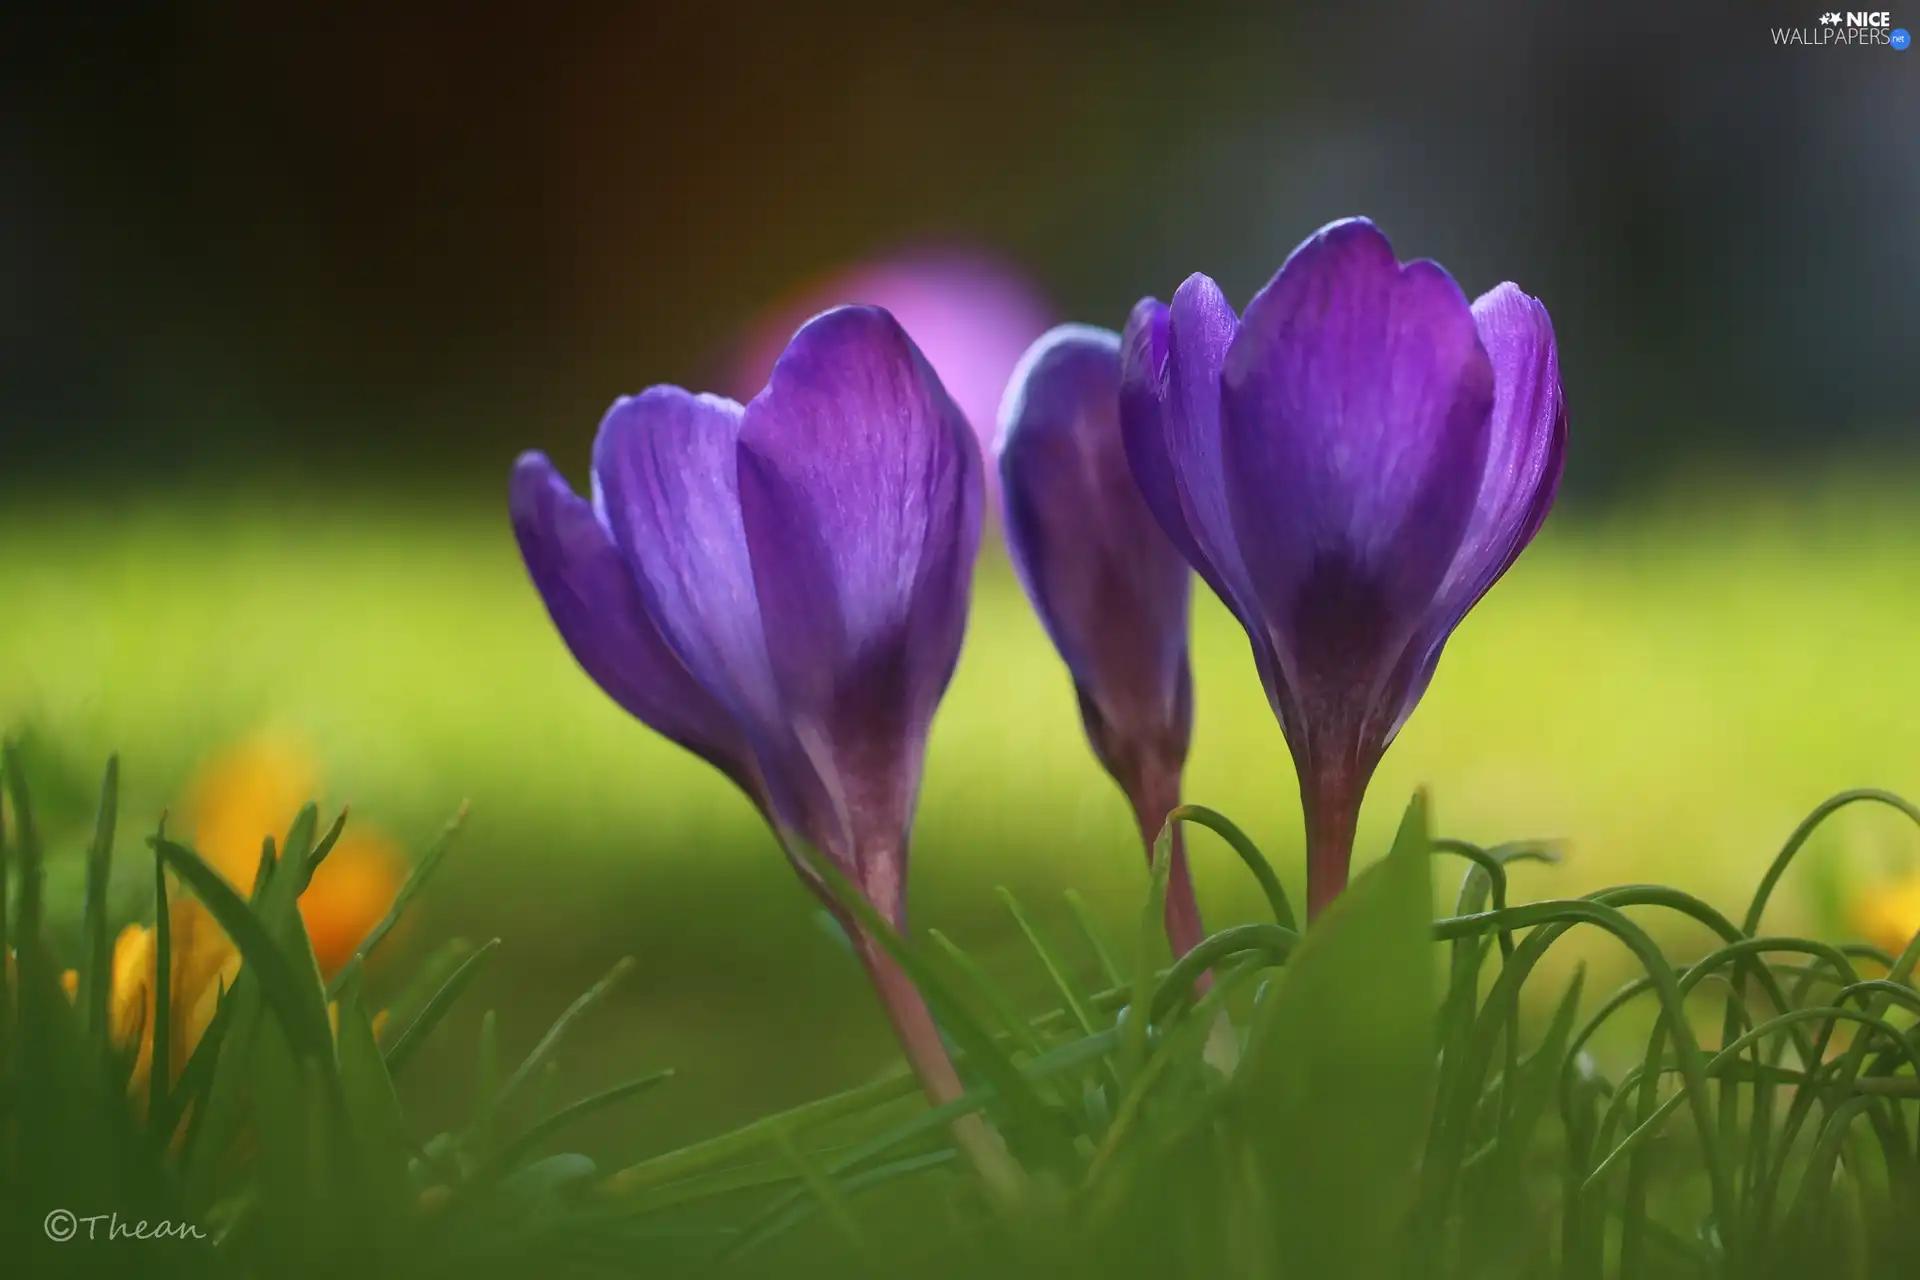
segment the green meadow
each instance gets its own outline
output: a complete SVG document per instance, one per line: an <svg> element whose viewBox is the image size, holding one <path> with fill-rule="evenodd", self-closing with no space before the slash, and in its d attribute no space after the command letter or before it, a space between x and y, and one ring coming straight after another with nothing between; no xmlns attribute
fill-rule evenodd
<svg viewBox="0 0 1920 1280"><path fill-rule="evenodd" d="M499 960L418 1071L423 1123L457 1111L479 1009L497 1006L508 1044L531 1042L574 993L624 954L639 966L561 1063L575 1089L673 1065L672 1099L581 1139L589 1152L634 1153L860 1081L888 1064L890 1039L857 971L740 796L716 774L624 716L575 668L524 577L501 504L456 504L400 495L282 500L265 493L106 507L17 501L0 519L0 720L26 736L57 857L49 882L69 919L100 765L112 750L123 758L122 910L141 910L138 842L208 754L262 727L306 736L328 765L326 803L421 848L465 799L472 814L389 968L405 973L447 937L505 940ZM1515 869L1515 898L1571 895L1604 885L1657 879L1735 912L1797 819L1831 792L1863 784L1920 794L1920 513L1898 484L1834 479L1809 488L1675 489L1669 498L1599 515L1568 508L1458 632L1427 698L1376 777L1361 834L1362 860L1384 850L1410 791L1429 787L1440 832L1484 843L1531 836L1562 841L1562 865ZM1119 797L1083 747L1070 688L989 532L964 659L933 733L913 854L914 922L951 932L1038 1002L1042 984L994 892L1006 885L1048 926L1066 920L1060 894L1073 887L1118 931L1145 892L1144 862ZM1198 714L1187 798L1225 811L1257 840L1300 894L1299 812L1291 765L1232 619L1201 590L1194 627ZM1917 864L1920 841L1890 812L1847 812L1827 827L1784 887L1770 929L1843 932L1850 908ZM1203 832L1192 836L1200 895L1211 924L1255 918L1260 895L1234 857ZM1554 957L1588 956L1611 983L1627 972L1626 957L1596 936ZM1678 956L1694 943L1650 916Z"/></svg>

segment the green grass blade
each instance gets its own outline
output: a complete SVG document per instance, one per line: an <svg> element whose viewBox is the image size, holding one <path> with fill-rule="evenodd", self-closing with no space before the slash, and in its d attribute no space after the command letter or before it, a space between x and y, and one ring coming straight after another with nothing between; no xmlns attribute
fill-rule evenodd
<svg viewBox="0 0 1920 1280"><path fill-rule="evenodd" d="M905 1072L754 1120L736 1130L661 1154L611 1174L601 1185L600 1195L610 1201L639 1196L689 1177L699 1176L767 1147L782 1133L796 1136L819 1126L844 1119L908 1098L919 1092L919 1082L911 1072Z"/></svg>
<svg viewBox="0 0 1920 1280"><path fill-rule="evenodd" d="M154 948L152 1051L148 1075L149 1093L149 1120L157 1127L169 1114L167 1096L171 1086L172 1037L173 1025L172 1003L174 992L172 953L172 923L168 891L165 860L157 851L154 858L155 941Z"/></svg>
<svg viewBox="0 0 1920 1280"><path fill-rule="evenodd" d="M935 945L947 958L964 981L1016 1045L1031 1055L1038 1056L1044 1048L1030 1020L1021 1015L1012 1000L972 957L938 929L929 929L928 935Z"/></svg>
<svg viewBox="0 0 1920 1280"><path fill-rule="evenodd" d="M602 978L572 1003L558 1018L506 1082L494 1104L496 1109L504 1109L523 1086L533 1077L559 1044L571 1027L587 1012L606 997L636 966L634 959L629 955L618 960Z"/></svg>
<svg viewBox="0 0 1920 1280"><path fill-rule="evenodd" d="M541 1118L506 1143L492 1161L492 1176L498 1176L515 1167L555 1135L593 1114L650 1090L674 1078L676 1071L668 1068L621 1084L579 1100Z"/></svg>
<svg viewBox="0 0 1920 1280"><path fill-rule="evenodd" d="M501 944L501 939L495 937L479 947L461 963L426 1003L419 1014L385 1051L385 1061L390 1074L396 1075L433 1030L451 1009L465 989L478 975L485 963Z"/></svg>
<svg viewBox="0 0 1920 1280"><path fill-rule="evenodd" d="M1866 788L1840 792L1821 803L1798 825L1765 873L1750 904L1742 930L1749 936L1756 935L1772 895L1780 880L1812 835L1825 820L1841 809L1856 803L1877 803L1897 810L1920 826L1920 809L1896 794L1878 789Z"/></svg>
<svg viewBox="0 0 1920 1280"><path fill-rule="evenodd" d="M312 858L318 826L318 808L310 801L298 811L281 845L280 856L281 869L289 873L293 899L297 899L307 888L309 871L316 864Z"/></svg>
<svg viewBox="0 0 1920 1280"><path fill-rule="evenodd" d="M860 1227L842 1193L799 1149L787 1135L781 1134L775 1143L781 1154L794 1168L811 1193L814 1201L849 1245L864 1268L876 1275L884 1274L878 1255Z"/></svg>
<svg viewBox="0 0 1920 1280"><path fill-rule="evenodd" d="M1436 1006L1430 936L1432 905L1430 840L1424 793L1413 796L1389 855L1357 876L1305 933L1272 997L1261 1006L1234 1088L1234 1122L1253 1146L1273 1192L1275 1236L1292 1268L1305 1277L1389 1275L1414 1198L1421 1146L1428 1132Z"/></svg>
<svg viewBox="0 0 1920 1280"><path fill-rule="evenodd" d="M118 801L119 761L117 755L109 757L101 787L93 837L88 850L84 904L85 952L80 974L79 1000L85 1012L85 1030L95 1053L104 1060L109 1051L107 1022L111 981L112 943L108 921L108 897Z"/></svg>
<svg viewBox="0 0 1920 1280"><path fill-rule="evenodd" d="M350 1136L355 1188L379 1237L372 1243L376 1252L392 1246L411 1214L413 1200L407 1173L410 1144L400 1104L374 1035L371 1016L365 1002L362 970L356 965L348 965L352 975L339 1000L337 1042L341 1086Z"/></svg>
<svg viewBox="0 0 1920 1280"><path fill-rule="evenodd" d="M469 811L468 803L463 802L453 817L430 845L412 871L385 916L366 937L355 951L352 960L364 964L401 919L416 894L420 891L437 868L448 850L454 837L464 823Z"/></svg>
<svg viewBox="0 0 1920 1280"><path fill-rule="evenodd" d="M957 1118L981 1109L992 1096L992 1088L983 1084L947 1105L922 1112L853 1146L836 1157L826 1171L833 1177L844 1178L876 1158L894 1153L918 1139L932 1138ZM1038 1084L1060 1075L1075 1074L1111 1053L1119 1041L1118 1030L1110 1029L1098 1035L1057 1047L1022 1068L1023 1074ZM801 1188L775 1200L742 1228L740 1240L728 1257L739 1257L757 1247L790 1208L805 1194ZM792 1127L789 1136L797 1136L799 1127Z"/></svg>
<svg viewBox="0 0 1920 1280"><path fill-rule="evenodd" d="M302 885L310 885L314 875L336 846L343 833L349 814L347 809L343 808L320 838L306 858L302 876Z"/></svg>
<svg viewBox="0 0 1920 1280"><path fill-rule="evenodd" d="M952 1164L958 1157L958 1153L949 1149L913 1156L862 1171L835 1184L828 1183L836 1200L844 1206L847 1196L860 1193L881 1185ZM808 1189L814 1192L812 1200L795 1204L782 1218L768 1227L755 1245L762 1244L800 1225L814 1212L828 1208L828 1202L821 1199L817 1185L809 1182ZM868 1254L868 1263L879 1275L888 1273Z"/></svg>
<svg viewBox="0 0 1920 1280"><path fill-rule="evenodd" d="M197 1121L206 1110L205 1101L210 1091L222 1048L238 1005L224 984L217 990L215 1012L173 1085L164 1098L164 1108L156 1108L151 1117L150 1131L155 1151L163 1151L171 1141L182 1117L191 1108Z"/></svg>
<svg viewBox="0 0 1920 1280"><path fill-rule="evenodd" d="M334 1055L331 1029L318 985L303 983L297 970L267 930L267 926L214 869L190 849L158 835L151 841L162 859L203 904L239 950L245 967L259 984L267 1007L274 1012L296 1054L330 1061Z"/></svg>
<svg viewBox="0 0 1920 1280"><path fill-rule="evenodd" d="M41 965L43 957L44 861L18 747L8 741L0 749L0 771L4 772L5 789L12 802L15 854L19 899L15 912L13 943L22 989L29 987L28 968ZM23 1025L23 1033L31 1030Z"/></svg>
<svg viewBox="0 0 1920 1280"><path fill-rule="evenodd" d="M1178 822L1206 827L1220 836L1241 859L1255 877L1267 899L1276 923L1289 930L1298 931L1298 925L1282 883L1268 860L1253 841L1235 824L1218 812L1203 806L1188 804L1179 806L1169 814L1168 824Z"/></svg>
<svg viewBox="0 0 1920 1280"><path fill-rule="evenodd" d="M1078 927L1100 965L1105 985L1111 987L1123 985L1124 980L1117 953L1107 939L1084 899L1076 890L1069 888L1063 895Z"/></svg>
<svg viewBox="0 0 1920 1280"><path fill-rule="evenodd" d="M1100 1029L1094 1017L1090 1001L1084 988L1045 940L1010 890L1001 885L996 892L1051 979L1065 1007L1069 1010L1083 1035L1095 1035Z"/></svg>
<svg viewBox="0 0 1920 1280"><path fill-rule="evenodd" d="M955 995L914 950L906 945L859 891L828 861L795 845L796 852L861 929L896 962L920 994L943 1031L964 1052L970 1065L992 1084L1008 1115L1040 1163L1053 1168L1069 1168L1074 1159L1071 1137L1059 1117Z"/></svg>

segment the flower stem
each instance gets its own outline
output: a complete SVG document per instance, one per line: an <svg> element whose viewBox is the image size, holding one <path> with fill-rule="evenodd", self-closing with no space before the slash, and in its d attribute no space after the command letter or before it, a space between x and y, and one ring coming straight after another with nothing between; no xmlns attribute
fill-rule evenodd
<svg viewBox="0 0 1920 1280"><path fill-rule="evenodd" d="M965 1090L923 997L900 966L862 930L854 930L855 947L901 1045L908 1063L920 1081L925 1095L932 1107L944 1106L961 1098ZM992 1194L1005 1205L1019 1201L1025 1177L998 1133L976 1112L954 1119L950 1128L957 1147L967 1156Z"/></svg>
<svg viewBox="0 0 1920 1280"><path fill-rule="evenodd" d="M1355 786L1345 771L1320 771L1312 776L1303 771L1301 786L1307 838L1307 879L1308 919L1310 924L1345 889L1348 879L1363 786Z"/></svg>

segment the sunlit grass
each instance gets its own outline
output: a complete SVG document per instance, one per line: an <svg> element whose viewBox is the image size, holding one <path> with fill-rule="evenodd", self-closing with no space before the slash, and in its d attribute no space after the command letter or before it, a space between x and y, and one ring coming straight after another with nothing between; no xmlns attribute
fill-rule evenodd
<svg viewBox="0 0 1920 1280"><path fill-rule="evenodd" d="M807 981L782 948L807 935L806 901L743 801L715 774L624 717L574 667L526 582L501 510L305 500L156 505L124 511L15 508L0 524L0 721L26 724L87 771L110 749L126 760L126 812L136 824L173 801L203 755L260 726L295 729L321 749L333 794L419 847L466 796L475 814L445 883L457 916L533 948L532 963L593 965L624 950L675 974L635 988L658 1014L649 1036L751 1008L786 1013L779 984ZM1515 872L1518 896L1558 896L1623 881L1662 880L1735 911L1791 826L1825 794L1862 784L1920 793L1920 600L1913 591L1920 525L1897 486L1832 486L1796 499L1728 495L1592 520L1563 515L1455 637L1431 692L1376 779L1360 838L1364 859L1383 849L1412 787L1431 786L1441 830L1484 842L1546 835L1567 841L1564 866ZM996 551L984 564L963 664L935 731L914 851L917 918L982 935L1000 882L1042 902L1073 885L1116 920L1133 912L1145 875L1120 799L1085 751L1066 679ZM1188 797L1228 812L1262 843L1298 893L1300 821L1291 768L1234 623L1203 592L1195 636L1199 710ZM1825 895L1866 894L1914 861L1915 837L1888 814L1861 812L1838 820L1808 864L1839 868ZM1255 914L1256 893L1230 855L1197 837L1201 898L1216 921ZM754 992L716 1011L680 983L748 946ZM1795 872L1771 926L1837 927L1813 918L1821 876Z"/></svg>

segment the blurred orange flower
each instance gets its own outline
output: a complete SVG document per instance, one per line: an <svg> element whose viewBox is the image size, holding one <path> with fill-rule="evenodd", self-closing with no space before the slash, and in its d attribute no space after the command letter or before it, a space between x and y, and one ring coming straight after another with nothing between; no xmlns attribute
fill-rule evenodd
<svg viewBox="0 0 1920 1280"><path fill-rule="evenodd" d="M1852 911L1854 925L1866 940L1897 957L1903 952L1920 929L1920 873L1914 873L1857 900Z"/></svg>
<svg viewBox="0 0 1920 1280"><path fill-rule="evenodd" d="M208 763L190 787L185 808L195 850L245 894L252 886L265 838L282 839L300 808L318 795L320 779L319 763L304 743L278 736L258 735ZM300 899L301 914L323 974L330 977L346 964L361 941L390 908L405 878L406 864L396 847L377 831L351 821Z"/></svg>
<svg viewBox="0 0 1920 1280"><path fill-rule="evenodd" d="M185 809L195 850L243 894L250 892L266 837L281 840L301 807L317 793L319 772L312 754L295 741L262 735L209 762L191 787ZM392 906L404 878L405 863L397 848L375 831L349 824L298 902L322 974L331 978ZM183 889L169 898L171 1030L167 1078L177 1078L214 1016L222 988L231 986L241 964L237 948L197 899ZM115 940L108 1007L110 1035L123 1050L137 1050L129 1082L130 1092L144 1099L152 1063L157 981L154 925L128 925ZM62 979L70 995L77 990L77 975L70 971Z"/></svg>

